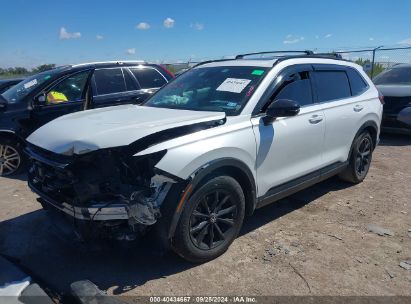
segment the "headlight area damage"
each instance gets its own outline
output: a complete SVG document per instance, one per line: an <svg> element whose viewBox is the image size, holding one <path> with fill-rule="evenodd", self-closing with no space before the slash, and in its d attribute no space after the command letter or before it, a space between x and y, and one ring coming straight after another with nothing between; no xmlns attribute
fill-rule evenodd
<svg viewBox="0 0 411 304"><path fill-rule="evenodd" d="M160 208L171 185L178 181L155 171L154 167L167 152L163 151L140 157L134 157L126 150L130 147L121 147L96 151L82 155L64 156L47 151L30 144L26 149L32 163L29 173L29 187L40 196L39 200L45 209L59 210L70 217L83 239L99 237L131 240L146 230L148 226L153 225L160 216Z"/></svg>

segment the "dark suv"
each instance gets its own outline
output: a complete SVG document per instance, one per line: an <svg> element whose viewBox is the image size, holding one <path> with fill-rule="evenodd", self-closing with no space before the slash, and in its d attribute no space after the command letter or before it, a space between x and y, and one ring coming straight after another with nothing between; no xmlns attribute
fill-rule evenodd
<svg viewBox="0 0 411 304"><path fill-rule="evenodd" d="M385 102L382 123L382 131L389 132L398 133L411 135L411 64L398 64L377 76L373 81L384 97Z"/></svg>
<svg viewBox="0 0 411 304"><path fill-rule="evenodd" d="M78 111L130 103L139 104L168 82L175 77L170 72L161 66L147 63L146 62L112 62L90 63L58 67L48 71L40 73L26 79L0 95L0 177L19 173L24 167L25 161L22 150L25 138L42 125L60 116Z"/></svg>

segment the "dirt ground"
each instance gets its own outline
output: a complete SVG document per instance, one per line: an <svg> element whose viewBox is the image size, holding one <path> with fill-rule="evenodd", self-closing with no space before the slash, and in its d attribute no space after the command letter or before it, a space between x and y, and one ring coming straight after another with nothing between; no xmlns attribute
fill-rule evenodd
<svg viewBox="0 0 411 304"><path fill-rule="evenodd" d="M216 260L200 265L189 264L172 254L160 254L148 239L141 241L133 247L126 247L110 244L94 246L81 245L59 235L26 186L25 178L15 179L0 178L0 253L14 258L43 284L58 294L68 293L71 281L90 279L100 288L116 295L338 295L411 295L411 271L398 266L402 261L411 260L411 137L397 136L385 136L376 150L369 175L362 184L355 186L343 183L334 178L256 212L253 217L247 219L241 234L226 253ZM388 235L381 236L367 230L370 224L390 230Z"/></svg>

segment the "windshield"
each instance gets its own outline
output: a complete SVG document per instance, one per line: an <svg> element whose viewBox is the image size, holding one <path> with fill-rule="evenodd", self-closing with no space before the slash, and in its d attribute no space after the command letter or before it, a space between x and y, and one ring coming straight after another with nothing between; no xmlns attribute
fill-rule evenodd
<svg viewBox="0 0 411 304"><path fill-rule="evenodd" d="M411 84L411 67L396 67L398 68L393 68L380 74L374 79L374 83L377 85L401 84L402 84L406 85Z"/></svg>
<svg viewBox="0 0 411 304"><path fill-rule="evenodd" d="M224 66L220 67L198 68L187 71L164 87L150 99L145 102L145 106L179 109L202 111L219 111L224 112L228 115L235 115L239 114L265 74L268 68L241 66Z"/></svg>
<svg viewBox="0 0 411 304"><path fill-rule="evenodd" d="M54 77L61 69L55 69L40 73L27 78L21 82L2 93L2 97L6 99L10 103L15 103L20 101L42 84L47 81Z"/></svg>

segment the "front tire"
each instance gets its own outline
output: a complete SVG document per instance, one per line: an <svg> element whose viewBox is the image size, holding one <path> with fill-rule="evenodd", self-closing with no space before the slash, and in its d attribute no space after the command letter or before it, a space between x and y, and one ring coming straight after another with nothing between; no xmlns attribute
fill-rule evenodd
<svg viewBox="0 0 411 304"><path fill-rule="evenodd" d="M373 148L374 147L373 140L369 132L365 131L360 134L354 141L350 157L348 167L338 176L343 180L355 184L361 183L365 178L369 170L372 158Z"/></svg>
<svg viewBox="0 0 411 304"><path fill-rule="evenodd" d="M182 212L179 223L176 229L173 241L173 250L185 259L191 262L199 263L211 260L219 256L225 252L237 236L241 228L243 222L245 211L245 198L241 187L235 179L229 176L219 176L211 179L197 189L186 203Z"/></svg>
<svg viewBox="0 0 411 304"><path fill-rule="evenodd" d="M25 160L23 152L22 145L17 141L12 139L4 138L0 138L0 176L14 176L22 172L25 166Z"/></svg>

